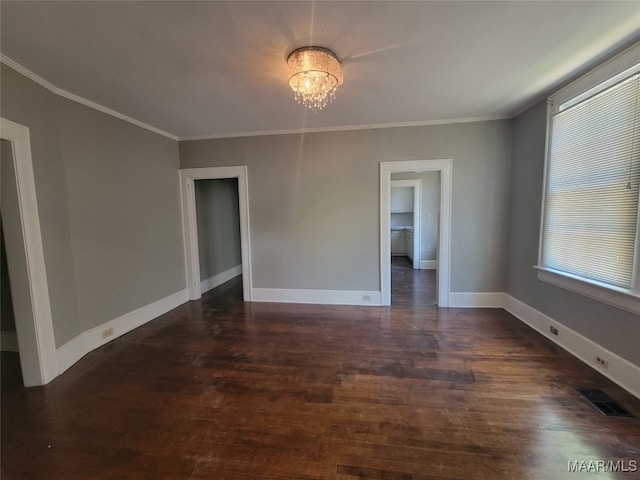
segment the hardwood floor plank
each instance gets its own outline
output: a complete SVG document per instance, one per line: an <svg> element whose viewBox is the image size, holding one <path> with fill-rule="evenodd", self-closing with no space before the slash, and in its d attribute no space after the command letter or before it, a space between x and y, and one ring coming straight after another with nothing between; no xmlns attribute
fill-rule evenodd
<svg viewBox="0 0 640 480"><path fill-rule="evenodd" d="M399 280L394 285L406 296L390 308L242 303L240 277L94 351L46 387L24 389L15 371L18 356L2 353L1 472L3 479L274 479L320 480L325 479L536 479L591 478L568 472L568 461L608 460L640 463L640 401L500 309L439 309L423 301L412 303L411 287ZM636 416L629 419L602 416L574 390L578 387L602 388ZM640 471L610 474L607 478L640 479Z"/></svg>

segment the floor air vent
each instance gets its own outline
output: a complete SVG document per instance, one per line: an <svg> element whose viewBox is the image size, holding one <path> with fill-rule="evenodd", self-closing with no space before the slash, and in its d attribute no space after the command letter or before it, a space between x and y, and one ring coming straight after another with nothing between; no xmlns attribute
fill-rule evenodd
<svg viewBox="0 0 640 480"><path fill-rule="evenodd" d="M600 389L579 388L575 390L602 413L607 416L632 417L633 415L604 392Z"/></svg>

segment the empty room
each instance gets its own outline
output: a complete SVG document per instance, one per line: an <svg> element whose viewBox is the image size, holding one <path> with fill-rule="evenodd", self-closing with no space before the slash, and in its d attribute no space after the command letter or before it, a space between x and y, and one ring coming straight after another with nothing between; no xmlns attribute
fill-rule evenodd
<svg viewBox="0 0 640 480"><path fill-rule="evenodd" d="M637 1L1 1L0 6L1 383L0 476L4 479L158 479L435 480L640 478L640 8Z"/></svg>

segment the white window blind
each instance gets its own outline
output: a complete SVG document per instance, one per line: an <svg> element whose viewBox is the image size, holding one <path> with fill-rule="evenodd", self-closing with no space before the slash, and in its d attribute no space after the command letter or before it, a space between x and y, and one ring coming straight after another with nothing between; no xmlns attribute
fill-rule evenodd
<svg viewBox="0 0 640 480"><path fill-rule="evenodd" d="M634 73L605 88L593 89L591 95L581 94L578 102L574 99L554 108L551 123L543 229L542 266L551 269L631 291L634 281L634 268L638 228L638 216L640 181L640 74Z"/></svg>

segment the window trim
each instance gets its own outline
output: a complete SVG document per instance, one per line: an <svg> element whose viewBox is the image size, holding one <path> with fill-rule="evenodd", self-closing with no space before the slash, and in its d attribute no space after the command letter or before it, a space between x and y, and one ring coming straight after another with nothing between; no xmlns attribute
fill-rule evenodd
<svg viewBox="0 0 640 480"><path fill-rule="evenodd" d="M547 102L547 114L544 167L537 265L533 267L537 272L537 277L541 281L636 314L640 314L640 219L635 243L634 270L631 288L627 290L544 266L543 261L545 216L549 169L549 157L551 142L551 136L552 116L558 111L559 107L588 92L637 65L640 57L640 42L632 46L601 65L593 69L550 96Z"/></svg>

